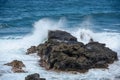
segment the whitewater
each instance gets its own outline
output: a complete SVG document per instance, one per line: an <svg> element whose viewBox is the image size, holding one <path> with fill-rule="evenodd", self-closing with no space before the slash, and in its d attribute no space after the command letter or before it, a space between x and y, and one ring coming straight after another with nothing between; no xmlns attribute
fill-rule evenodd
<svg viewBox="0 0 120 80"><path fill-rule="evenodd" d="M57 21L46 18L43 19L41 19L33 24L33 30L31 33L24 36L10 36L0 37L0 76L0 80L24 80L25 77L29 74L35 73L39 73L41 77L46 78L46 80L119 80L120 78L120 38L120 33L111 31L108 31L106 28L105 31L99 32L93 30L93 29L95 25L87 19L81 23L78 23L78 25L74 27L70 28L65 27L69 25L67 25L67 20L63 19L63 18ZM107 47L108 47L114 51L117 52L119 60L109 65L108 69L90 69L88 72L84 73L79 73L75 74L64 72L60 72L48 71L41 67L40 66L38 61L41 59L35 54L27 55L26 56L26 51L29 47L34 45L36 46L43 42L47 39L47 35L49 30L64 30L69 32L76 37L77 37L78 41L85 43L85 44L88 43L90 38L93 38L94 41L97 41L101 43L105 43ZM25 65L26 67L23 69L28 72L26 73L14 73L11 71L11 67L4 65L4 64L12 61L13 60L18 60L22 61ZM84 34L84 38L82 40L80 37L81 34Z"/></svg>

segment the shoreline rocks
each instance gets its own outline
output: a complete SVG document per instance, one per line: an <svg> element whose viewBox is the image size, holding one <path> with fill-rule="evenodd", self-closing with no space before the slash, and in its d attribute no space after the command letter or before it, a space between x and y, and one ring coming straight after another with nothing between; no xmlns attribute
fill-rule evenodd
<svg viewBox="0 0 120 80"><path fill-rule="evenodd" d="M25 80L47 80L44 78L40 78L40 75L37 73L33 73L35 74L31 74L26 77L25 76Z"/></svg>
<svg viewBox="0 0 120 80"><path fill-rule="evenodd" d="M27 48L27 53L25 54L29 54L36 53L37 49L36 46L31 46L28 50Z"/></svg>
<svg viewBox="0 0 120 80"><path fill-rule="evenodd" d="M73 41L77 42L77 38L73 36L69 33L65 31L56 30L54 31L49 31L48 34L48 40L53 40L66 41L73 42Z"/></svg>
<svg viewBox="0 0 120 80"><path fill-rule="evenodd" d="M25 67L25 66L22 61L14 60L12 62L4 64L4 65L11 66L12 67L12 71L15 73L24 73L25 71L21 68Z"/></svg>
<svg viewBox="0 0 120 80"><path fill-rule="evenodd" d="M65 71L70 71L85 72L92 68L107 68L108 66L108 64L110 64L117 60L118 60L117 53L113 51L107 47L104 46L106 45L98 42L96 42L92 41L87 44L86 45L81 42L78 42L76 38L69 33L64 31L57 30L55 31L49 31L48 36L48 40L44 43L37 46L35 52L37 52L39 57L41 57L40 64L41 66L46 68L47 69Z"/></svg>

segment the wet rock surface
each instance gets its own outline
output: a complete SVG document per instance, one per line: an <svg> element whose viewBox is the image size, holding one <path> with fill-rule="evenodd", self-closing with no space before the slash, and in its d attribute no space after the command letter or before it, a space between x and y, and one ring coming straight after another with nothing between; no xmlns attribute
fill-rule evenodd
<svg viewBox="0 0 120 80"><path fill-rule="evenodd" d="M78 42L76 38L70 34L64 31L56 30L58 31L49 31L48 36L48 40L43 44L38 45L36 51L37 49L38 54L41 58L40 63L40 65L46 68L46 69L50 69L66 71L72 71L85 72L90 69L93 68L107 68L108 66L108 64L112 63L116 60L118 60L117 53L113 51L107 47L104 46L106 45L98 42L96 42L92 41L87 44L86 45L81 42Z"/></svg>
<svg viewBox="0 0 120 80"><path fill-rule="evenodd" d="M69 33L65 31L55 30L57 31L49 31L48 36L48 40L53 40L53 39L61 41L77 41L77 38L73 36Z"/></svg>
<svg viewBox="0 0 120 80"><path fill-rule="evenodd" d="M22 61L14 60L12 62L4 64L4 65L11 66L12 67L12 71L15 73L19 73L26 72L21 68L25 67L25 66Z"/></svg>
<svg viewBox="0 0 120 80"><path fill-rule="evenodd" d="M25 76L25 80L47 80L44 78L40 78L40 75L37 73L36 73L29 75L26 77Z"/></svg>
<svg viewBox="0 0 120 80"><path fill-rule="evenodd" d="M29 54L36 53L37 49L36 46L31 46L28 50L27 48L27 53L25 54Z"/></svg>

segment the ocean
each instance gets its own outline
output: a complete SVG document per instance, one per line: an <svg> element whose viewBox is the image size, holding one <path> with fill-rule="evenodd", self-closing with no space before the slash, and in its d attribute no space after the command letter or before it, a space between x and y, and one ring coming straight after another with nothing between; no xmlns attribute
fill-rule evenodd
<svg viewBox="0 0 120 80"><path fill-rule="evenodd" d="M36 55L26 55L26 49L33 45L37 46L41 43L42 43L46 40L48 31L51 30L64 30L69 32L76 37L77 37L78 41L80 41L84 43L88 43L90 38L92 37L95 41L97 41L101 43L105 43L107 48L108 47L119 54L118 55L118 56L120 60L120 0L0 0L0 80L24 80L25 76L29 74L36 73L40 73L40 76L45 78L48 80L119 80L118 77L120 77L120 62L119 60L115 62L112 64L110 64L108 69L92 69L85 73L72 74L64 72L56 73L58 72L48 71L44 69L45 68L40 67L38 62L40 58ZM9 67L2 64L4 64L16 59L21 60L26 65L25 70L29 72L27 73L14 73L11 71L11 67ZM84 33L85 34L83 40L80 39L80 35Z"/></svg>

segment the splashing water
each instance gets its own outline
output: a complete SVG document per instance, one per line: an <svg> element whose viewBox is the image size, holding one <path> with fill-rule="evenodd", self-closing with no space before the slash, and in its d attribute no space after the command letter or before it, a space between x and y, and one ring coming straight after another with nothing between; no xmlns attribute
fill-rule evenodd
<svg viewBox="0 0 120 80"><path fill-rule="evenodd" d="M48 30L57 30L55 29L65 30L69 32L76 37L77 37L78 41L84 42L85 44L89 42L90 38L91 38L95 41L97 41L107 44L105 45L118 53L119 56L120 52L120 41L119 43L120 37L120 33L104 32L95 32L90 29L91 25L94 27L94 25L90 22L88 20L81 23L80 27L75 28L74 26L73 29L64 28L64 25L66 25L64 21L66 20L62 19L58 21L54 21L46 18L47 19L42 19L34 23L36 24L32 25L34 26L34 29L32 33L25 36L19 39L0 39L0 46L1 44L0 53L0 74L2 74L2 76L0 76L0 80L24 80L24 77L29 74L32 73L36 73L36 72L40 73L41 77L45 77L48 80L103 80L107 79L114 80L116 79L115 76L120 76L120 61L118 61L114 63L109 66L109 69L93 69L89 70L89 72L83 74L79 73L77 74L73 74L62 72L58 73L50 71L47 71L40 67L38 61L39 59L40 58L35 55L25 55L26 49L33 45L37 45L43 42L47 39L47 36ZM26 66L25 70L29 72L27 73L23 73L17 74L19 73L13 73L10 71L10 67L9 67L2 65L13 60L15 59L23 61ZM87 28L85 27L84 29L84 26L87 26ZM83 35L82 37L81 39L81 35Z"/></svg>

